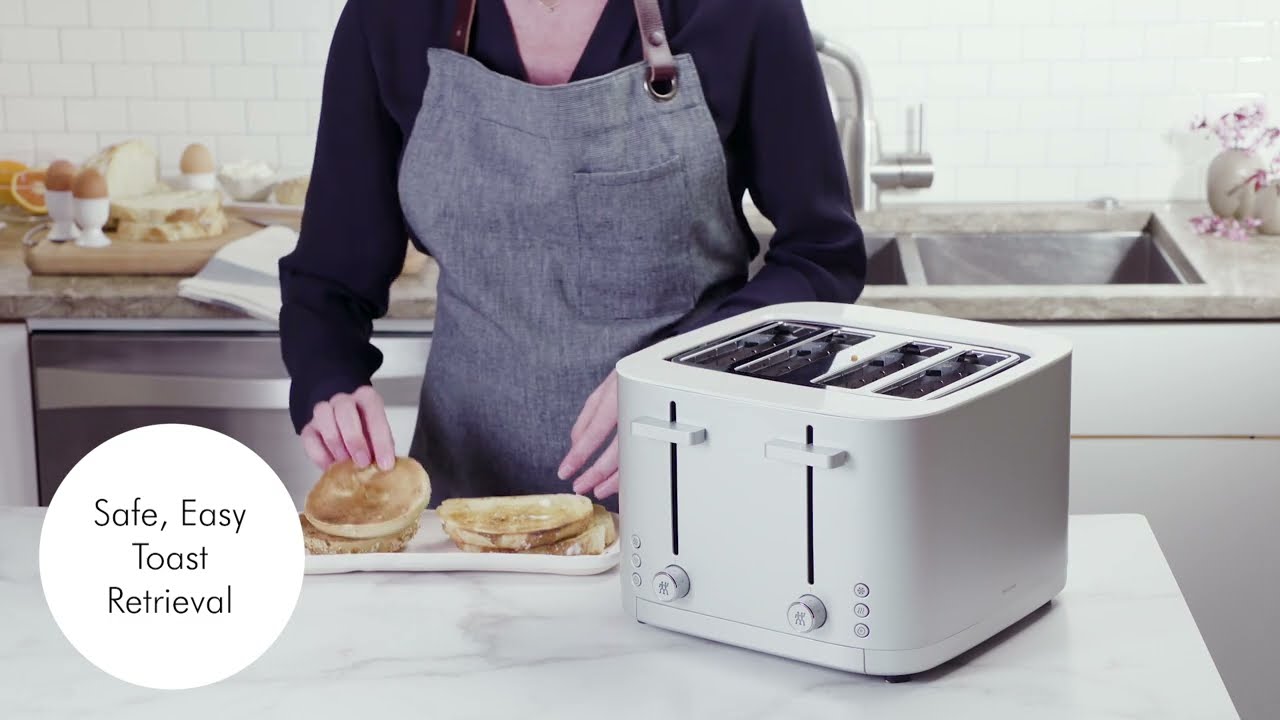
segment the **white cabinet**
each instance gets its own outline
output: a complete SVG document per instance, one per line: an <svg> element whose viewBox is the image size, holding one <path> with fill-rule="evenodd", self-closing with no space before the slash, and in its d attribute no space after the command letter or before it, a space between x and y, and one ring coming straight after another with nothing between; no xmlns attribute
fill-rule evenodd
<svg viewBox="0 0 1280 720"><path fill-rule="evenodd" d="M1280 323L1090 323L1086 324L1043 324L1026 326L1062 336L1073 344L1073 434L1093 436L1280 436Z"/></svg>
<svg viewBox="0 0 1280 720"><path fill-rule="evenodd" d="M37 482L28 343L28 334L24 323L0 323L0 506L33 506L37 504Z"/></svg>
<svg viewBox="0 0 1280 720"><path fill-rule="evenodd" d="M1280 704L1280 685L1275 682L1280 662L1280 440L1148 439L1079 439L1072 441L1072 513L1139 513L1147 516L1242 718L1272 718Z"/></svg>

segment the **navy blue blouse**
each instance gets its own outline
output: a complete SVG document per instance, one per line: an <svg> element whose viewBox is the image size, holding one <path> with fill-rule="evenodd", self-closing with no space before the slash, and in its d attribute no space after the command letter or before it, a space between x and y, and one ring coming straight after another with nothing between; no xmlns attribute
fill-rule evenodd
<svg viewBox="0 0 1280 720"><path fill-rule="evenodd" d="M399 163L421 105L428 76L426 52L429 47L448 47L455 3L445 0L348 0L336 29L328 59L314 165L297 249L280 261L283 306L280 317L283 358L292 377L291 414L297 430L309 422L314 404L367 384L383 358L369 343L373 320L387 313L390 285L403 265L409 231L396 193ZM661 0L673 52L692 54L725 150L731 197L747 194L776 228L763 269L740 289L697 324L704 324L765 305L797 301L855 302L863 290L866 262L862 235L854 216L847 180L819 62L801 0ZM574 80L596 77L643 60L632 0L610 0L573 75ZM494 71L521 80L527 79L503 0L479 0L470 55ZM746 236L754 238L739 207L739 221ZM430 238L414 238L415 245L429 252ZM672 333L693 329L688 322Z"/></svg>

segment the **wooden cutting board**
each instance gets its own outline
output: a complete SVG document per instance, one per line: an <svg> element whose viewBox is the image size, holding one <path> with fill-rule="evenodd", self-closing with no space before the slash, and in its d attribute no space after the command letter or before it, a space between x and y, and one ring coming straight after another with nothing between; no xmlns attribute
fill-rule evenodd
<svg viewBox="0 0 1280 720"><path fill-rule="evenodd" d="M228 231L220 236L169 243L158 243L138 241L122 241L109 234L113 244L104 248L81 248L72 242L54 243L44 240L44 231L38 244L24 248L24 261L32 275L151 275L192 276L201 271L215 253L225 245L260 230L260 226L234 216L230 218Z"/></svg>

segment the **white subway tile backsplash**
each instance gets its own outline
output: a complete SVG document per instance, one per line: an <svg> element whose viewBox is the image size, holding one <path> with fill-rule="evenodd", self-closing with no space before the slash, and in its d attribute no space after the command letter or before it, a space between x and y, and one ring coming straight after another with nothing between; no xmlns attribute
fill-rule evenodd
<svg viewBox="0 0 1280 720"><path fill-rule="evenodd" d="M128 112L131 129L149 133L160 133L186 130L188 126L187 117L187 104L179 100L130 100Z"/></svg>
<svg viewBox="0 0 1280 720"><path fill-rule="evenodd" d="M209 5L218 3L222 0L151 0L151 18L153 26L167 28L194 28L207 27L209 23Z"/></svg>
<svg viewBox="0 0 1280 720"><path fill-rule="evenodd" d="M26 25L25 18L25 4L24 0L0 0L0 26L22 26Z"/></svg>
<svg viewBox="0 0 1280 720"><path fill-rule="evenodd" d="M181 100L214 97L212 69L206 65L157 65L154 71L156 94L158 98Z"/></svg>
<svg viewBox="0 0 1280 720"><path fill-rule="evenodd" d="M1106 194L1135 199L1201 198L1203 170L1215 145L1186 131L1193 114L1224 112L1246 102L1270 100L1280 116L1280 14L1274 0L963 0L921 0L899 4L880 0L802 0L812 23L837 43L855 50L868 67L885 152L908 150L907 108L926 103L926 145L938 165L932 189L886 195L885 203L1034 200L1082 200ZM329 44L345 0L0 0L0 155L22 158L50 152L56 144L77 152L135 136L156 144L166 168L173 170L185 144L197 139L212 146L220 159L259 158L296 173L311 166Z"/></svg>
<svg viewBox="0 0 1280 720"><path fill-rule="evenodd" d="M61 51L57 29L22 27L6 27L0 30L0 62L58 62L61 58Z"/></svg>
<svg viewBox="0 0 1280 720"><path fill-rule="evenodd" d="M61 30L61 61L66 62L110 63L123 61L122 32L117 29L87 29L74 28Z"/></svg>
<svg viewBox="0 0 1280 720"><path fill-rule="evenodd" d="M213 150L223 162L234 162L244 160L259 160L272 165L279 165L279 159L278 138L273 136L237 135L224 135L217 138L217 147Z"/></svg>
<svg viewBox="0 0 1280 720"><path fill-rule="evenodd" d="M231 135L244 134L247 130L247 115L245 102L237 100L216 100L212 101L192 101L188 103L188 114L189 128L192 132Z"/></svg>
<svg viewBox="0 0 1280 720"><path fill-rule="evenodd" d="M5 97L4 102L4 112L5 130L10 131L62 131L65 126L65 116L64 101L59 98L39 98Z"/></svg>
<svg viewBox="0 0 1280 720"><path fill-rule="evenodd" d="M1219 57L1255 57L1266 56L1270 51L1270 27L1268 23L1259 21L1255 22L1235 22L1217 23L1213 25L1210 37L1209 53ZM1280 6L1276 7L1276 14L1280 17Z"/></svg>
<svg viewBox="0 0 1280 720"><path fill-rule="evenodd" d="M1083 57L1084 31L1079 27L1030 27L1022 31L1023 56L1030 60L1073 60Z"/></svg>
<svg viewBox="0 0 1280 720"><path fill-rule="evenodd" d="M213 64L240 63L243 59L242 33L236 31L216 30L189 30L182 33L185 51L184 57L187 62L200 62Z"/></svg>
<svg viewBox="0 0 1280 720"><path fill-rule="evenodd" d="M231 99L255 99L268 100L276 97L274 68L267 66L215 66L214 71L214 87L216 97Z"/></svg>
<svg viewBox="0 0 1280 720"><path fill-rule="evenodd" d="M0 97L11 96L22 96L30 94L31 89L29 68L27 64L17 63L0 63Z"/></svg>
<svg viewBox="0 0 1280 720"><path fill-rule="evenodd" d="M123 39L125 60L130 63L181 63L184 57L183 36L180 30L130 29L124 31Z"/></svg>
<svg viewBox="0 0 1280 720"><path fill-rule="evenodd" d="M127 101L120 99L95 99L67 99L66 104L66 115L67 129L72 132L80 133L95 132L125 132L129 130Z"/></svg>
<svg viewBox="0 0 1280 720"><path fill-rule="evenodd" d="M212 26L220 28L267 29L271 27L271 9L269 0L214 0L210 6Z"/></svg>
<svg viewBox="0 0 1280 720"><path fill-rule="evenodd" d="M310 100L321 98L323 87L323 69L310 66L298 67L275 67L278 99Z"/></svg>
<svg viewBox="0 0 1280 720"><path fill-rule="evenodd" d="M94 83L92 67L87 64L58 63L60 64L31 64L30 69L31 93L37 97L88 97L94 95Z"/></svg>
<svg viewBox="0 0 1280 720"><path fill-rule="evenodd" d="M82 162L90 157L99 149L97 133L37 133L35 137L36 162L43 165L58 159L67 159L76 163Z"/></svg>
<svg viewBox="0 0 1280 720"><path fill-rule="evenodd" d="M150 22L149 0L89 0L89 14L91 24L96 27L134 28L147 26Z"/></svg>
<svg viewBox="0 0 1280 720"><path fill-rule="evenodd" d="M251 134L266 135L300 134L314 130L308 126L307 106L304 101L250 101L247 106L249 131Z"/></svg>
<svg viewBox="0 0 1280 720"><path fill-rule="evenodd" d="M247 64L302 64L305 60L304 33L300 31L250 31L244 33L244 59Z"/></svg>
<svg viewBox="0 0 1280 720"><path fill-rule="evenodd" d="M64 27L88 25L89 19L86 0L26 0L25 24L36 26Z"/></svg>
<svg viewBox="0 0 1280 720"><path fill-rule="evenodd" d="M299 30L318 29L332 26L335 19L331 6L317 0L270 0L272 11L272 19L273 27L277 29ZM268 0L262 0L265 4Z"/></svg>
<svg viewBox="0 0 1280 720"><path fill-rule="evenodd" d="M150 66L132 65L94 65L96 91L99 97L137 98L146 98L154 96L154 84L153 71Z"/></svg>

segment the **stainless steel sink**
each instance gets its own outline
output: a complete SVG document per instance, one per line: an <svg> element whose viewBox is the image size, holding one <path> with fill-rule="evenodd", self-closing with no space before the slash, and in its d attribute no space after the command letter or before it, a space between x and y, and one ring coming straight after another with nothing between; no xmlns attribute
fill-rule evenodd
<svg viewBox="0 0 1280 720"><path fill-rule="evenodd" d="M907 283L903 267L900 246L893 235L883 235L867 234L864 238L868 258L867 277L867 285L903 285Z"/></svg>
<svg viewBox="0 0 1280 720"><path fill-rule="evenodd" d="M931 285L1055 285L1186 284L1189 280L1156 242L1151 234L1140 232L1112 232L1106 233L989 234L917 236L915 240L926 282Z"/></svg>
<svg viewBox="0 0 1280 720"><path fill-rule="evenodd" d="M1136 230L1063 232L1021 231L866 233L868 257L868 285L957 286L1008 285L1018 286L1139 285L1170 285L1199 284L1204 282L1167 232L1153 217L1146 226Z"/></svg>

